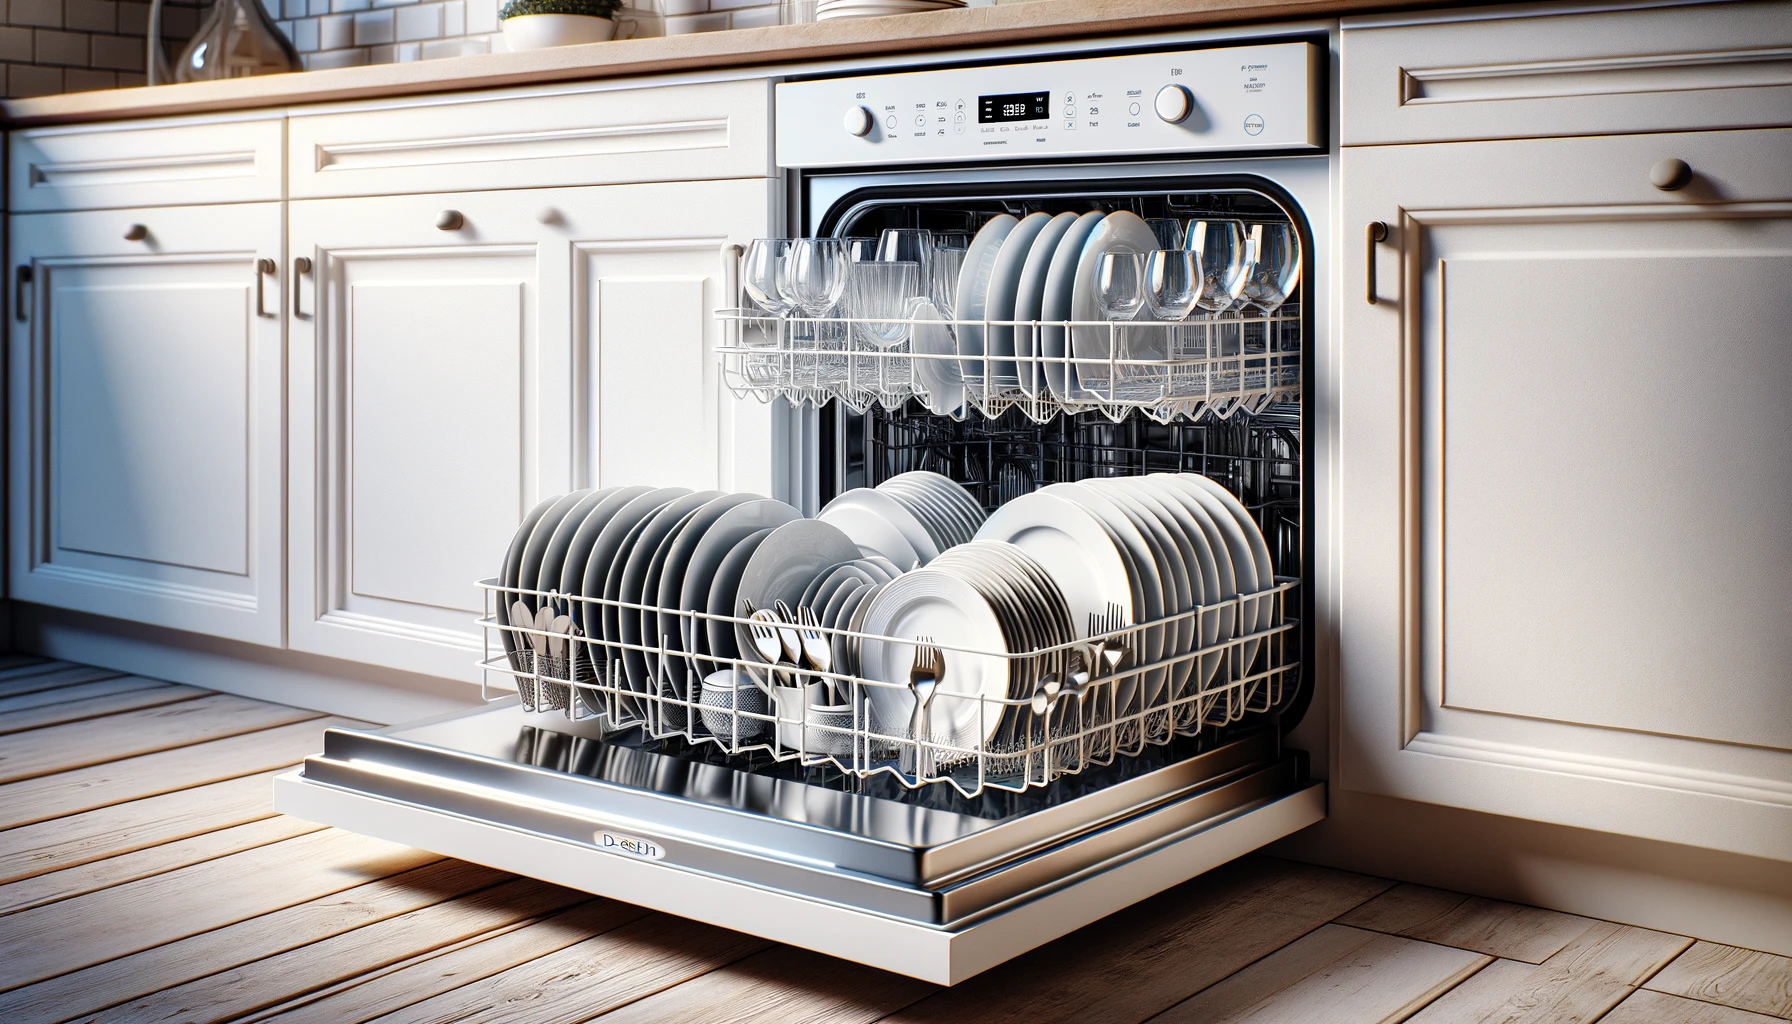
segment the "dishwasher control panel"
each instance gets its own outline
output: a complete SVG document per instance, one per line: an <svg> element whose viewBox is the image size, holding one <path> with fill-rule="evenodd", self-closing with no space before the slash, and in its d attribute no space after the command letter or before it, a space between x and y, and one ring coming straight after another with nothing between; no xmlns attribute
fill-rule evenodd
<svg viewBox="0 0 1792 1024"><path fill-rule="evenodd" d="M1313 42L1289 42L833 78L777 84L775 96L776 156L780 167L803 168L1071 157L1307 150L1321 148L1323 111L1317 99L1325 52Z"/></svg>

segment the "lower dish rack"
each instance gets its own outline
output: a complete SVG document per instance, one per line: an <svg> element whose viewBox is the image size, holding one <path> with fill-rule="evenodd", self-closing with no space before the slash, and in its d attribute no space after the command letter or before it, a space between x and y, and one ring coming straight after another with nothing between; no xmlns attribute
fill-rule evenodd
<svg viewBox="0 0 1792 1024"><path fill-rule="evenodd" d="M751 658L693 654L695 632L721 626L746 637L761 620L510 587L493 578L478 583L485 597L482 695L515 688L523 707L588 724L604 736L638 729L647 738L709 749L718 754L832 769L859 778L885 777L904 788L943 783L967 798L989 791L1022 792L1137 755L1178 738L1222 731L1275 712L1298 684L1297 618L1287 613L1297 580L1280 577L1272 587L1148 622L1095 622L1087 639L1017 652L940 645L940 659L975 658L1005 666L1004 678L1022 681L1004 697L935 690L930 702L893 721L877 712L891 693L908 698L911 684L845 672L778 667ZM585 638L576 624L607 615L650 616L664 625L656 643ZM869 641L923 653L915 639L816 626L800 626L849 656ZM523 600L556 610L568 633L500 620L495 610ZM752 682L731 704L707 703L696 691L697 679L731 670ZM818 705L809 696L828 686L845 699ZM1227 637L1178 649L1176 635ZM935 728L941 721L976 723L969 731Z"/></svg>

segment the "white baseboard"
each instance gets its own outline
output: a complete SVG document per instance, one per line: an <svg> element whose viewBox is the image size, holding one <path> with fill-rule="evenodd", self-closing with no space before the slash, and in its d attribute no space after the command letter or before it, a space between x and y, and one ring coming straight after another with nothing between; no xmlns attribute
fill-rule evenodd
<svg viewBox="0 0 1792 1024"><path fill-rule="evenodd" d="M15 650L383 724L416 720L478 705L480 697L478 685L200 635L14 601L10 602L11 638Z"/></svg>
<svg viewBox="0 0 1792 1024"><path fill-rule="evenodd" d="M1327 819L1265 850L1283 857L1549 908L1784 955L1792 955L1792 873L1784 862L1347 791L1332 786Z"/></svg>

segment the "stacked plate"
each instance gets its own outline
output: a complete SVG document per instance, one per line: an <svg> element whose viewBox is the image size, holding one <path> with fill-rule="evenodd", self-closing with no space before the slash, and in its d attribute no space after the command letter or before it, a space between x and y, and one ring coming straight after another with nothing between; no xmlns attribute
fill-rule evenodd
<svg viewBox="0 0 1792 1024"><path fill-rule="evenodd" d="M964 0L819 0L816 9L816 20L823 21L846 18L870 17L932 11L962 7L966 5Z"/></svg>
<svg viewBox="0 0 1792 1024"><path fill-rule="evenodd" d="M547 661L526 646L540 638L501 631L510 664L518 671L579 679L601 678L627 690L695 700L694 683L713 667L710 657L737 657L733 631L702 628L707 622L679 612L731 615L747 563L775 528L801 519L799 511L785 503L748 493L694 492L681 488L620 487L576 492L543 501L523 520L505 556L502 585L524 591L496 612L500 626L547 625ZM565 708L568 687L551 685L538 695L524 680L523 699L534 707ZM683 729L682 707L662 705L662 728ZM645 702L623 698L619 712L637 718L648 714ZM580 698L597 714L609 710L594 692L580 689ZM566 651L564 663L553 659L557 649ZM617 605L575 598L608 599Z"/></svg>
<svg viewBox="0 0 1792 1024"><path fill-rule="evenodd" d="M983 522L984 512L964 487L937 473L917 470L894 477L875 488L855 488L842 494L827 505L816 518L842 530L857 546L862 554L880 556L905 569L930 563L943 551L971 540Z"/></svg>
<svg viewBox="0 0 1792 1024"><path fill-rule="evenodd" d="M1270 627L1274 601L1250 596L1275 586L1268 546L1245 506L1223 486L1197 474L1154 474L1054 484L1010 502L990 516L977 538L1012 543L1036 559L1063 589L1077 638L1111 632L1114 619L1125 625L1169 618L1130 637L1137 663L1156 666L1121 681L1115 699L1119 714L1162 705L1212 685L1226 659L1224 652L1193 653ZM1260 640L1242 643L1234 671L1250 665Z"/></svg>
<svg viewBox="0 0 1792 1024"><path fill-rule="evenodd" d="M1029 700L1045 673L1065 671L1060 659L1023 656L1032 652L1066 643L1073 637L1071 610L1060 587L1040 562L1014 544L980 540L953 548L922 569L904 574L874 593L860 627L864 633L903 640L864 639L858 667L865 678L894 685L868 687L874 727L889 736L925 735L929 742L966 750L987 748L1018 713L1018 706L1004 702ZM908 687L919 639L940 648L940 672L924 715L917 714L916 692Z"/></svg>
<svg viewBox="0 0 1792 1024"><path fill-rule="evenodd" d="M1104 252L1150 252L1161 246L1148 222L1131 212L1096 213L1031 214L1021 220L1006 214L990 219L976 235L966 253L955 299L958 320L1025 321L1102 321L1095 278L1096 261ZM1129 385L1158 382L1159 368L1116 367L1117 379L1104 366L1068 364L1066 358L1108 360L1111 354L1110 331L1104 327L975 326L961 323L955 332L961 379L986 385L993 390L1018 388L1030 397L1046 392L1060 400L1106 397L1111 385L1117 398L1128 397ZM1121 358L1166 360L1165 331L1153 330L1124 335L1133 347L1118 354Z"/></svg>

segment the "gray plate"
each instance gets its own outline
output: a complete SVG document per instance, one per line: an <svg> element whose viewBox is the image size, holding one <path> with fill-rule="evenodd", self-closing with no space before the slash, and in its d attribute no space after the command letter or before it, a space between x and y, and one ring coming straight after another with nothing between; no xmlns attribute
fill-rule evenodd
<svg viewBox="0 0 1792 1024"><path fill-rule="evenodd" d="M750 602L755 609L772 608L779 600L789 603L799 602L803 592L811 580L828 566L859 558L859 549L847 535L836 527L818 520L800 519L781 525L758 548L744 570L731 614L741 615L744 603ZM740 649L753 656L745 626L736 626L736 643Z"/></svg>
<svg viewBox="0 0 1792 1024"><path fill-rule="evenodd" d="M756 531L740 540L723 558L714 576L705 602L709 615L732 615L741 576L757 548L775 531L772 527ZM741 657L736 635L729 623L712 619L707 622L708 653L719 659L736 659ZM702 675L731 666L718 663L704 664L699 658L697 671Z"/></svg>
<svg viewBox="0 0 1792 1024"><path fill-rule="evenodd" d="M534 528L540 520L558 501L560 496L553 496L539 502L523 519L516 532L507 551L500 576L500 582L505 587L517 587L524 551ZM518 655L518 650L513 635L507 630L500 630L500 638L512 667L520 672L525 670ZM509 601L501 595L497 598L496 619L501 626L510 626Z"/></svg>

